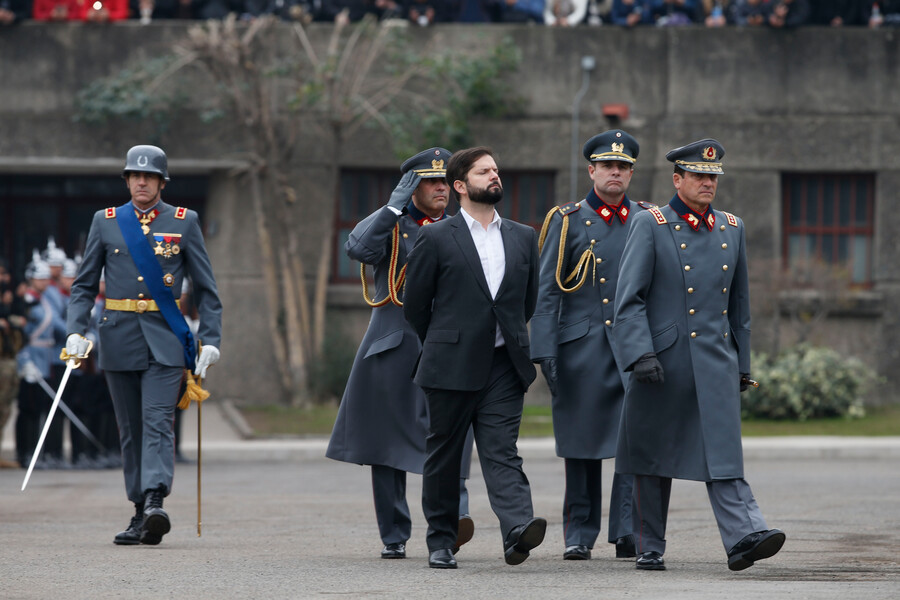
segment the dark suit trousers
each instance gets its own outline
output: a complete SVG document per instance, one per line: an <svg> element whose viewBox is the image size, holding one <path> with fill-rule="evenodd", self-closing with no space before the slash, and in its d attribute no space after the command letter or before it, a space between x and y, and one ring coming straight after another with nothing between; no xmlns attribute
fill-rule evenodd
<svg viewBox="0 0 900 600"><path fill-rule="evenodd" d="M428 523L427 544L430 551L454 547L458 529L459 481L461 459L469 426L473 427L479 457L491 506L500 521L500 529L504 540L513 528L530 520L533 516L530 486L522 468L522 459L518 456L516 447L524 400L524 389L505 348L495 349L491 373L487 385L479 391L463 391L425 388L430 417L430 432L426 442L426 455L423 477L423 511Z"/></svg>
<svg viewBox="0 0 900 600"><path fill-rule="evenodd" d="M135 503L143 502L145 491L164 486L166 496L171 490L174 471L174 414L178 400L178 393L184 369L180 367L164 366L151 359L149 369L142 371L106 371L105 375L110 389L120 434L126 489L129 500Z"/></svg>

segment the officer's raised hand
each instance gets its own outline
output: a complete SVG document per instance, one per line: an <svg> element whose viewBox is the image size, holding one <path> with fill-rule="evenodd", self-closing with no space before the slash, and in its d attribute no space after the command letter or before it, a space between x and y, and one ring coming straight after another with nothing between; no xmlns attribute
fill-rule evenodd
<svg viewBox="0 0 900 600"><path fill-rule="evenodd" d="M662 365L659 362L655 353L647 353L640 358L634 365L633 370L636 381L643 383L664 383L664 373Z"/></svg>
<svg viewBox="0 0 900 600"><path fill-rule="evenodd" d="M386 205L402 213L407 206L412 195L419 184L421 177L413 170L409 170L403 175L392 193L389 201Z"/></svg>
<svg viewBox="0 0 900 600"><path fill-rule="evenodd" d="M208 367L218 362L220 355L219 351L215 346L207 345L203 345L196 359L194 374L201 378L205 378Z"/></svg>
<svg viewBox="0 0 900 600"><path fill-rule="evenodd" d="M540 363L542 372L546 380L551 393L554 398L558 394L557 390L558 376L557 362L556 358L548 358L541 361Z"/></svg>

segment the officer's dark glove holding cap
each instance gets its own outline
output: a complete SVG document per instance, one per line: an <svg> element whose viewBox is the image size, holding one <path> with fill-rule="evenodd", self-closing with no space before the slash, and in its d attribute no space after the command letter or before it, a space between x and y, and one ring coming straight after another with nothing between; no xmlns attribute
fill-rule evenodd
<svg viewBox="0 0 900 600"><path fill-rule="evenodd" d="M750 382L750 373L741 373L740 376L740 392L744 392L748 389L750 385L749 380Z"/></svg>
<svg viewBox="0 0 900 600"><path fill-rule="evenodd" d="M552 396L557 396L558 371L556 358L548 358L541 361L541 370L546 380Z"/></svg>
<svg viewBox="0 0 900 600"><path fill-rule="evenodd" d="M415 171L410 170L403 175L392 193L389 201L386 205L402 213L406 208L413 193L419 184L421 177Z"/></svg>
<svg viewBox="0 0 900 600"><path fill-rule="evenodd" d="M643 383L664 383L664 374L662 365L659 362L655 353L646 353L634 365L633 370L636 381Z"/></svg>

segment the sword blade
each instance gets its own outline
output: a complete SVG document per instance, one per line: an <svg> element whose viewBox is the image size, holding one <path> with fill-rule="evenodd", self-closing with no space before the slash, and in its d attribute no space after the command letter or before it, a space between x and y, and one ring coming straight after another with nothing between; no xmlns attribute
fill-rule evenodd
<svg viewBox="0 0 900 600"><path fill-rule="evenodd" d="M90 431L87 427L74 413L67 405L65 401L60 399L59 404L59 408L89 441L98 449L103 452L106 452L106 449ZM51 398L55 398L55 393L48 383L42 378L38 378L37 382Z"/></svg>
<svg viewBox="0 0 900 600"><path fill-rule="evenodd" d="M57 392L55 396L34 452L31 459L26 475L21 488L21 492L25 490L37 460L50 427L53 417L58 406L70 375L76 364L74 360L70 359L67 363L66 369Z"/></svg>

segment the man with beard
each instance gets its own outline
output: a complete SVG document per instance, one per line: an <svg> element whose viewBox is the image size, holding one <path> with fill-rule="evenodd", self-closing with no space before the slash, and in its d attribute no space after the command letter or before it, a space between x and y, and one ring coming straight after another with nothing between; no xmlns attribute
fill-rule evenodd
<svg viewBox="0 0 900 600"><path fill-rule="evenodd" d="M385 205L360 222L351 232L344 247L349 257L374 268L375 291L370 299L363 267L362 274L364 298L373 309L369 324L353 364L326 453L327 458L371 466L372 485L377 523L383 544L381 557L387 559L406 558L405 545L411 534L412 523L406 496L407 472L422 473L428 422L424 393L409 377L420 350L419 337L404 319L400 299L407 257L421 228L445 219L449 196L445 167L452 153L436 146L408 158L401 166L402 177ZM464 483L470 467L472 443L466 443L460 482L459 528L455 548L469 541L474 533L474 524L468 513L468 494Z"/></svg>
<svg viewBox="0 0 900 600"><path fill-rule="evenodd" d="M529 337L526 324L535 310L539 273L537 235L531 227L500 218L494 207L504 195L498 169L490 148L478 147L455 152L448 165L446 175L452 197L459 201L461 209L456 216L421 229L409 258L403 312L423 343L413 380L424 389L430 418L423 478L423 508L428 524L429 567L452 569L458 567L453 554L456 534L460 463L468 429L472 426L491 505L500 522L506 564L519 565L544 538L547 520L534 517L529 483L516 447L525 391L537 375L529 355Z"/></svg>

